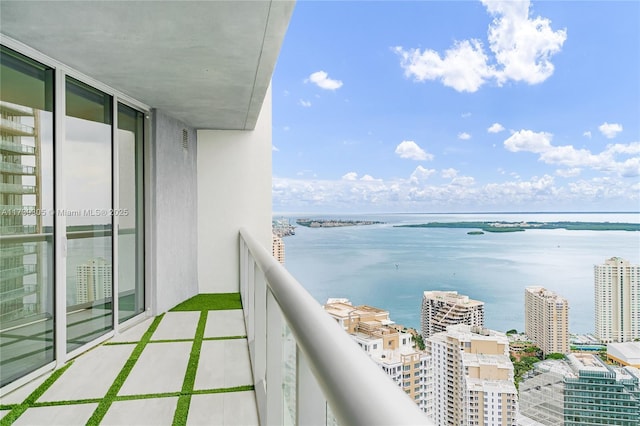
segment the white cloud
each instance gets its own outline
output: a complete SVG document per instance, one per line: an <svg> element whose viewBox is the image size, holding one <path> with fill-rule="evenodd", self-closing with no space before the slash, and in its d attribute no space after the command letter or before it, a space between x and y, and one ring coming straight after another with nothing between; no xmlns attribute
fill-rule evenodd
<svg viewBox="0 0 640 426"><path fill-rule="evenodd" d="M358 175L354 172L349 172L342 176L343 181L344 180L353 181L357 180Z"/></svg>
<svg viewBox="0 0 640 426"><path fill-rule="evenodd" d="M434 174L437 171L433 169L427 169L419 165L412 173L409 178L409 183L417 184L424 181Z"/></svg>
<svg viewBox="0 0 640 426"><path fill-rule="evenodd" d="M382 179L377 179L371 176L371 175L366 174L360 178L361 181L368 182L380 182L381 180Z"/></svg>
<svg viewBox="0 0 640 426"><path fill-rule="evenodd" d="M562 169L556 170L556 174L559 176L567 178L579 176L581 172L581 168L571 168L569 169Z"/></svg>
<svg viewBox="0 0 640 426"><path fill-rule="evenodd" d="M467 140L471 139L471 135L470 134L465 132L462 132L458 134L458 138L462 140Z"/></svg>
<svg viewBox="0 0 640 426"><path fill-rule="evenodd" d="M505 129L501 124L496 122L497 123L492 124L487 130L487 132L492 133L498 133L504 131Z"/></svg>
<svg viewBox="0 0 640 426"><path fill-rule="evenodd" d="M566 145L562 146L555 146L540 154L540 159L546 163L551 164L556 164L571 167L586 166L598 168L601 164L600 158L589 151L584 149L576 149L570 145Z"/></svg>
<svg viewBox="0 0 640 426"><path fill-rule="evenodd" d="M335 90L339 88L343 85L342 81L329 78L327 73L323 70L312 73L304 82L311 82L315 84L319 87L326 90Z"/></svg>
<svg viewBox="0 0 640 426"><path fill-rule="evenodd" d="M622 132L623 128L622 125L615 123L608 123L606 122L601 125L598 128L603 135L607 138L611 139L616 137L618 133Z"/></svg>
<svg viewBox="0 0 640 426"><path fill-rule="evenodd" d="M447 169L443 169L441 172L441 176L446 179L452 179L456 177L458 173L459 172L455 169L453 168L449 168Z"/></svg>
<svg viewBox="0 0 640 426"><path fill-rule="evenodd" d="M490 76L490 70L487 64L488 58L485 54L480 40L466 40L461 42L455 42L454 46L446 51L443 59L437 51L414 49L405 50L399 46L393 50L401 57L401 65L407 77L412 77L417 81L433 80L440 79L445 86L449 86L460 92L475 92Z"/></svg>
<svg viewBox="0 0 640 426"><path fill-rule="evenodd" d="M627 145L623 144L616 144L608 145L605 151L609 154L626 154L631 155L640 154L640 142L633 142Z"/></svg>
<svg viewBox="0 0 640 426"><path fill-rule="evenodd" d="M592 134L591 131L586 131L583 133L583 137L584 136L590 139L592 138Z"/></svg>
<svg viewBox="0 0 640 426"><path fill-rule="evenodd" d="M587 149L577 149L570 145L555 146L551 144L552 137L550 133L541 132L537 133L530 130L521 130L512 134L504 143L506 149L513 152L525 151L539 154L539 160L548 164L559 165L574 169L587 167L593 170L625 177L631 177L640 176L640 151L640 142L635 142L628 144L616 144L608 145L605 150L596 155ZM637 157L627 158L619 158L633 155Z"/></svg>
<svg viewBox="0 0 640 426"><path fill-rule="evenodd" d="M559 52L567 36L566 30L553 31L547 18L538 17L531 19L529 15L530 9L530 1L504 1L482 0L488 11L495 17L489 28L488 35L490 47L498 64L502 66L502 70L497 70L495 75L500 85L509 80L522 81L532 84L540 83L552 75L555 67L550 60L551 56Z"/></svg>
<svg viewBox="0 0 640 426"><path fill-rule="evenodd" d="M272 145L272 151L276 152L280 150L274 145Z"/></svg>
<svg viewBox="0 0 640 426"><path fill-rule="evenodd" d="M462 113L461 116L463 118L467 118L471 116L473 114L470 112L464 112L466 113Z"/></svg>
<svg viewBox="0 0 640 426"><path fill-rule="evenodd" d="M475 184L475 180L473 177L467 176L458 176L453 179L451 183L452 185L461 186L471 186Z"/></svg>
<svg viewBox="0 0 640 426"><path fill-rule="evenodd" d="M290 130L290 126L284 126L283 129L283 131L288 131Z"/></svg>
<svg viewBox="0 0 640 426"><path fill-rule="evenodd" d="M307 100L300 99L298 104L304 107L310 107L312 105L310 101L305 101Z"/></svg>
<svg viewBox="0 0 640 426"><path fill-rule="evenodd" d="M536 84L545 80L553 74L554 66L550 60L553 55L559 52L567 36L565 30L553 31L547 18L529 16L530 8L530 1L504 1L482 0L487 10L494 18L488 28L487 38L492 59L485 53L482 41L475 39L456 41L443 55L433 50L408 49L398 46L393 49L401 58L401 64L406 76L418 81L439 80L446 86L451 87L460 92L474 92L489 81L495 81L499 86L509 81L523 81L529 84Z"/></svg>
<svg viewBox="0 0 640 426"><path fill-rule="evenodd" d="M521 131L514 132L508 139L503 142L506 149L513 152L526 151L537 153L546 152L551 146L552 135L549 133L541 132L537 133L530 130L519 130Z"/></svg>
<svg viewBox="0 0 640 426"><path fill-rule="evenodd" d="M395 148L395 153L399 155L402 158L416 160L425 160L429 161L433 159L433 155L425 151L421 148L413 141L403 141Z"/></svg>
<svg viewBox="0 0 640 426"><path fill-rule="evenodd" d="M556 180L550 175L535 176L522 180L517 175L506 181L491 182L480 184L472 176L458 176L454 182L439 184L431 183L428 178L434 171L418 167L408 178L359 180L354 171L344 175L356 177L352 179L322 180L315 178L273 178L272 188L274 208L283 211L307 211L311 210L340 211L388 211L393 210L416 211L468 211L520 209L565 207L570 208L614 207L623 210L633 210L640 201L640 184L637 180L611 176L576 180L569 177ZM576 172L569 169L563 173L571 174ZM632 162L638 168L638 159Z"/></svg>

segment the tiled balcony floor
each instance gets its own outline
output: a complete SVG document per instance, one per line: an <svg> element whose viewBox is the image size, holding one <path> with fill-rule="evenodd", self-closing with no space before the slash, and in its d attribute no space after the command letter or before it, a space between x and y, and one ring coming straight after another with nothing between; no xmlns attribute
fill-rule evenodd
<svg viewBox="0 0 640 426"><path fill-rule="evenodd" d="M143 322L82 355L61 369L26 385L3 397L0 403L1 425L128 425L258 425L258 419L242 309L208 310L207 303L183 308L192 310L171 311L163 315Z"/></svg>

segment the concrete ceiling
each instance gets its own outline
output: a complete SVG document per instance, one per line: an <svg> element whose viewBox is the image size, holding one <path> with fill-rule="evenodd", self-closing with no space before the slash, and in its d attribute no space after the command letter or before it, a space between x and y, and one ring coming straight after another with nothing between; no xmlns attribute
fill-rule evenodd
<svg viewBox="0 0 640 426"><path fill-rule="evenodd" d="M0 5L0 32L33 48L153 108L157 108L195 128L245 130L254 128L264 99L294 5L293 1L218 1L214 0L196 1L19 1L1 0Z"/></svg>

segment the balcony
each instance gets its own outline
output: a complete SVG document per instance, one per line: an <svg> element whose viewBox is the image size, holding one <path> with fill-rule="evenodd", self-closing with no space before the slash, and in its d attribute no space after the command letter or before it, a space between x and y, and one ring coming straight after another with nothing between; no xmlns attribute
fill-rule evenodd
<svg viewBox="0 0 640 426"><path fill-rule="evenodd" d="M155 318L148 318L55 370L3 397L0 407L3 423L14 424L184 424L283 424L408 425L431 424L415 403L388 377L384 374L286 270L243 229L240 239L240 294L200 295Z"/></svg>

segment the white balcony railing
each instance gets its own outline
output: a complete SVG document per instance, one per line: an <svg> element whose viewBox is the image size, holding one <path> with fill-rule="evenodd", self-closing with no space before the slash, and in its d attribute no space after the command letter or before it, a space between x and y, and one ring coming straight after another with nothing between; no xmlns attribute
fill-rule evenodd
<svg viewBox="0 0 640 426"><path fill-rule="evenodd" d="M326 425L336 423L343 425L433 425L415 403L388 377L369 358L282 265L245 230L240 230L240 285L257 402L261 424ZM292 351L288 346L289 342L296 344Z"/></svg>

